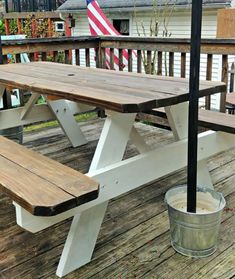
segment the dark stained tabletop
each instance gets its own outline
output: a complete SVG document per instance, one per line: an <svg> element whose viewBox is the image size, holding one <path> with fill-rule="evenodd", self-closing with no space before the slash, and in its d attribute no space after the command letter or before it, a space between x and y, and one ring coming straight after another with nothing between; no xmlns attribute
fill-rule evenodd
<svg viewBox="0 0 235 279"><path fill-rule="evenodd" d="M62 64L49 62L30 62L32 63L0 65L0 84L7 87L24 89L41 94L52 95L75 101L84 103L120 112L128 113L149 110L154 108L163 107L187 101L189 96L189 80L184 78L166 77L157 76L142 74L130 73L99 69L88 68ZM201 81L199 95L202 97L226 90L225 84L220 82L205 81Z"/></svg>

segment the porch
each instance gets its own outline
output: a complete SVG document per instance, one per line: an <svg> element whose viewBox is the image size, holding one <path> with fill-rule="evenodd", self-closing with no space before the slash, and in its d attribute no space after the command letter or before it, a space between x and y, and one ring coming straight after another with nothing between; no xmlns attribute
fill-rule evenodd
<svg viewBox="0 0 235 279"><path fill-rule="evenodd" d="M227 202L227 207L223 214L223 222L221 228L218 250L215 254L207 258L198 260L182 256L174 251L170 244L170 237L166 206L164 202L164 194L170 187L186 183L186 171L184 170L174 173L113 200L109 204L98 239L92 261L83 267L71 273L63 278L90 278L94 279L101 278L175 278L220 278L229 279L235 277L235 242L234 238L235 228L235 190L234 186L235 178L234 172L235 166L235 148L209 159L207 163L216 190L223 193ZM15 220L15 211L11 200L1 193L0 212L1 219L0 232L0 279L27 278L57 278L55 274L57 266L70 225L72 219L66 220L36 234L29 233L17 226ZM74 149L59 127L42 128L24 133L24 145L53 159L82 172L86 173L93 155L104 122L93 114L90 119L79 123L83 132L88 140L88 144ZM146 139L148 144L163 145L174 141L172 132L141 123L134 124L138 130ZM138 153L136 147L129 142L125 155L126 158Z"/></svg>
<svg viewBox="0 0 235 279"><path fill-rule="evenodd" d="M234 223L235 193L234 188L235 150L233 149L209 159L207 162L216 190L223 192L227 202L227 207L223 215L218 251L211 257L199 260L192 259L176 254L170 245L169 227L164 199L164 194L169 188L186 182L186 171L182 170L172 174L115 199L110 202L95 249L92 262L70 274L66 278L216 278L235 278ZM148 38L118 38L81 37L65 39L44 39L4 41L3 46L4 61L7 62L7 54L13 54L16 62L20 62L22 53L27 53L32 62L36 58L35 52L41 61L50 60L71 64L71 50L74 50L73 57L75 64L89 67L94 66L105 69L105 51L108 47L110 54L110 67L114 69L114 55L118 55L119 59L123 60L123 49L128 49L129 57L126 70L139 73L143 71L142 62L146 59L147 73L152 73L152 60L155 54L157 58L156 74L164 75L167 63L167 75L187 77L187 65L190 43L186 40L163 40ZM1 193L0 212L1 219L0 232L0 278L6 279L19 278L56 278L55 272L70 225L71 220L66 220L34 235L25 231L16 225L14 208L10 199ZM88 145L73 149L59 127L39 129L35 131L25 132L24 137L25 146L77 170L86 173L92 159L103 124L103 119L94 118L81 124L81 128L88 140ZM229 77L229 58L233 59L235 52L235 40L203 40L202 45L202 50L206 63L206 79L213 79L213 59L216 55L221 61L221 80L228 83ZM150 145L162 145L175 141L171 132L138 122L136 126L140 133L144 135ZM138 152L134 145L129 144L126 153L126 158L134 155ZM220 111L225 112L225 104L226 92L222 92L220 99ZM30 117L21 118L16 125L32 123ZM206 109L211 109L211 99L208 95L205 104ZM0 117L6 116L8 110L1 110ZM12 126L13 122L8 119L4 125ZM37 121L41 121L42 114L38 113ZM132 51L136 50L136 58ZM145 58L142 56L145 49Z"/></svg>

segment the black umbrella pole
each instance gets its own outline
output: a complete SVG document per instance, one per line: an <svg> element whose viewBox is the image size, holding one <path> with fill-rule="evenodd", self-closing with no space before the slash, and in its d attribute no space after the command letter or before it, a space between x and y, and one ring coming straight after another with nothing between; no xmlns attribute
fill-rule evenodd
<svg viewBox="0 0 235 279"><path fill-rule="evenodd" d="M198 132L198 96L199 88L200 66L200 55L201 33L202 11L202 0L192 0L192 9L191 32L191 41L190 64L190 74L189 89L190 93L189 100L189 114L188 137L188 158L187 181L188 188L187 199L187 211L196 213L197 181L197 150L198 140L197 136Z"/></svg>

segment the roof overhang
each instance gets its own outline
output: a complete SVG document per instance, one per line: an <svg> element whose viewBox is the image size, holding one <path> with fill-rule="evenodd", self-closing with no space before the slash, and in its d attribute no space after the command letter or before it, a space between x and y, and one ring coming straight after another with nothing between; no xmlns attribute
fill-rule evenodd
<svg viewBox="0 0 235 279"><path fill-rule="evenodd" d="M153 7L151 6L136 7L134 8L133 6L131 7L109 8L103 8L101 9L105 12L132 12L137 11L135 12L147 11L151 11ZM231 7L231 5L227 3L221 3L213 4L208 3L203 5L203 9L207 9L205 10L212 9L217 9ZM67 9L65 10L59 9L56 11L63 13L79 13L86 12L86 9L82 8L83 9ZM188 5L176 5L174 8L174 10L186 10L191 9L191 4L186 4ZM164 8L164 6L160 6L157 8L162 9Z"/></svg>

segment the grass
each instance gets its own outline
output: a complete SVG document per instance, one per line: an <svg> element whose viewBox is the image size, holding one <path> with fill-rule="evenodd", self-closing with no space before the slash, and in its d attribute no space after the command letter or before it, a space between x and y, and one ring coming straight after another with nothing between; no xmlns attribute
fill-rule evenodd
<svg viewBox="0 0 235 279"><path fill-rule="evenodd" d="M42 122L44 123L35 124L24 127L24 132L31 132L40 129L46 128L50 128L59 126L59 124L57 120L52 120L54 121ZM78 115L75 116L75 120L78 122L86 121L89 120L93 119L97 117L97 113L95 112L89 112L91 113L86 113Z"/></svg>

